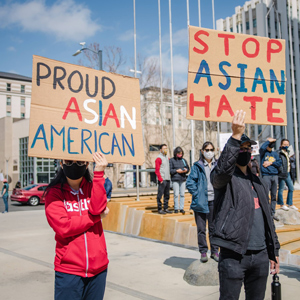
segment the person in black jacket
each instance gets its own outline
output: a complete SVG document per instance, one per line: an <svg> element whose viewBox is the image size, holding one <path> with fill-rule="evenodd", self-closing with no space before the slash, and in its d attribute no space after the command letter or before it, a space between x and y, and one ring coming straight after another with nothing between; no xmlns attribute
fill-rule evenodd
<svg viewBox="0 0 300 300"><path fill-rule="evenodd" d="M215 200L214 210L215 230L213 235L212 242L220 247L220 255L218 264L220 288L220 299L239 299L240 291L244 282L246 300L264 300L270 259L271 274L279 273L279 251L280 245L278 241L273 220L270 211L270 206L268 202L268 186L253 173L248 166L251 156L251 146L257 142L251 140L244 134L245 128L245 112L237 111L233 117L232 126L232 136L228 141L217 163L211 174L211 181L215 191Z"/></svg>
<svg viewBox="0 0 300 300"><path fill-rule="evenodd" d="M291 166L288 148L289 146L289 140L287 139L282 139L279 154L280 159L281 157L282 165L282 173L281 171L278 177L279 177L279 182L278 197L277 202L281 207L281 209L286 210L286 211L290 209L298 210L298 208L294 205L293 204L293 193L294 189L293 184L290 173L291 171ZM288 191L286 203L288 205L284 205L283 196L283 191L286 183L288 190Z"/></svg>
<svg viewBox="0 0 300 300"><path fill-rule="evenodd" d="M184 203L186 180L186 175L189 171L189 166L187 162L183 157L184 153L181 147L176 147L174 150L174 157L170 159L169 163L170 165L170 171L174 194L174 213L178 213L179 208L182 214L185 214L184 207ZM178 199L180 193L180 204L178 208Z"/></svg>

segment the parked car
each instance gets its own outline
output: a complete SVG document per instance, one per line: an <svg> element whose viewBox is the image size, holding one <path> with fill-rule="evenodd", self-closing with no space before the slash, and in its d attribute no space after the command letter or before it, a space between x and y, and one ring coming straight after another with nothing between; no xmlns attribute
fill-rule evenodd
<svg viewBox="0 0 300 300"><path fill-rule="evenodd" d="M15 188L12 193L11 198L10 196L11 201L15 201L26 204L26 203L32 206L36 206L41 203L42 203L46 202L43 196L45 190L48 185L49 184L33 184L28 186L21 189Z"/></svg>

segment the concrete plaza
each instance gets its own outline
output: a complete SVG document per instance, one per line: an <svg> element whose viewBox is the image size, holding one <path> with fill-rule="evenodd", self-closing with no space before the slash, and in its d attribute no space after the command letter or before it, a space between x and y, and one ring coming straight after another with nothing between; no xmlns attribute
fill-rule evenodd
<svg viewBox="0 0 300 300"><path fill-rule="evenodd" d="M107 246L110 260L105 297L108 300L147 299L151 300L158 299L200 299L213 300L218 299L218 286L202 287L191 286L182 279L186 269L193 261L199 259L199 251L148 240L106 232ZM36 211L20 211L0 215L0 263L1 267L0 276L0 298L4 300L49 300L54 298L54 278L53 263L55 246L54 233L47 223L43 210ZM282 299L298 299L300 292L300 271L292 267L282 266L280 277L282 288ZM271 299L270 290L270 277L265 299ZM245 299L242 291L240 299Z"/></svg>

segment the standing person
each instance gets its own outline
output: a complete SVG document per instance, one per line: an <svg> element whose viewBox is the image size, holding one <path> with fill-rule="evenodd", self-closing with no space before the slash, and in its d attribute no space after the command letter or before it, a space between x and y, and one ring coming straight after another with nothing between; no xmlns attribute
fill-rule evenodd
<svg viewBox="0 0 300 300"><path fill-rule="evenodd" d="M3 179L3 184L2 193L1 195L3 199L5 207L5 210L1 213L8 213L8 199L9 195L8 193L9 189L9 185L7 179Z"/></svg>
<svg viewBox="0 0 300 300"><path fill-rule="evenodd" d="M93 159L95 163L94 176L93 180L91 180L87 162L82 161L62 160L61 167L56 176L50 183L45 192L45 211L48 222L55 232L56 247L55 266L55 300L86 300L103 299L106 282L108 260L105 239L101 219L107 212L106 203L107 205L106 193L104 187L104 172L107 162L104 156L100 153L93 153Z"/></svg>
<svg viewBox="0 0 300 300"><path fill-rule="evenodd" d="M268 183L269 189L271 193L271 213L274 219L278 221L279 220L275 215L276 202L276 198L278 182L278 178L279 170L282 165L282 163L278 153L272 150L275 146L276 139L268 138L266 142L263 144L259 150L260 153L261 171L262 176L267 183Z"/></svg>
<svg viewBox="0 0 300 300"><path fill-rule="evenodd" d="M258 162L254 156L251 156L251 160L249 164L249 166L251 170L251 172L257 176L258 176L260 175L260 171Z"/></svg>
<svg viewBox="0 0 300 300"><path fill-rule="evenodd" d="M107 201L108 203L111 199L112 189L112 183L110 179L105 175L104 174L105 180L104 186L106 193L107 197Z"/></svg>
<svg viewBox="0 0 300 300"><path fill-rule="evenodd" d="M290 156L290 165L291 171L290 169L290 174L293 184L293 186L296 180L296 167L295 154L294 154Z"/></svg>
<svg viewBox="0 0 300 300"><path fill-rule="evenodd" d="M158 191L157 198L158 212L159 214L163 214L172 213L172 212L168 210L169 197L170 193L170 173L169 160L167 156L167 149L168 149L166 144L162 144L160 147L160 153L156 159L155 162L155 173L157 177L158 181ZM164 195L164 197L163 210L161 200L163 194Z"/></svg>
<svg viewBox="0 0 300 300"><path fill-rule="evenodd" d="M293 193L294 189L293 184L290 173L291 171L291 166L288 149L289 145L289 140L287 139L282 139L280 148L279 153L282 163L282 170L279 175L279 180L278 199L277 203L281 206L281 209L286 210L286 211L290 209L298 210L298 208L294 205L293 204ZM286 184L288 188L288 192L287 196L286 205L284 205L283 196L283 192L285 185Z"/></svg>
<svg viewBox="0 0 300 300"><path fill-rule="evenodd" d="M211 181L215 191L215 229L212 241L220 247L220 257L218 266L220 287L220 299L239 299L240 292L243 282L247 300L264 300L270 259L270 266L271 274L279 273L279 251L280 245L278 241L273 220L270 211L268 196L268 190L264 183L257 176L253 174L247 166L251 157L251 148L256 142L251 140L244 134L245 128L245 112L237 111L233 117L232 126L232 135L225 146L217 163L211 174Z"/></svg>
<svg viewBox="0 0 300 300"><path fill-rule="evenodd" d="M189 166L187 162L183 157L184 153L181 147L176 147L174 150L174 157L170 159L169 164L170 162L170 171L174 194L174 212L177 213L179 209L182 214L185 214L184 207L184 202L186 182L186 175L189 171ZM178 199L180 193L180 204L178 208Z"/></svg>
<svg viewBox="0 0 300 300"><path fill-rule="evenodd" d="M219 259L218 246L212 242L212 236L214 229L213 212L214 214L214 191L210 179L211 172L216 165L215 154L215 147L210 141L203 143L199 161L195 162L191 169L191 171L186 184L187 188L192 195L192 199L191 208L194 212L195 220L197 227L197 232L199 252L201 253L200 261L204 263L208 261L207 253L208 249L206 238L206 223L208 220L209 237L211 249L211 258L218 262Z"/></svg>

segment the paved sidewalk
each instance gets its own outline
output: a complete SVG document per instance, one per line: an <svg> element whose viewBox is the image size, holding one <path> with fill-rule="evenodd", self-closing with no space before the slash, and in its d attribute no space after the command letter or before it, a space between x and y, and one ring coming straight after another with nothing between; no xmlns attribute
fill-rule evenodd
<svg viewBox="0 0 300 300"><path fill-rule="evenodd" d="M214 300L218 299L218 287L197 287L188 285L183 279L185 269L195 260L200 258L197 251L137 238L125 236L114 233L105 232L110 262L109 266L105 299L110 300L144 299L149 300L161 299L190 300L197 299ZM0 215L0 263L1 267L0 276L0 298L4 300L48 300L53 299L54 276L53 265L55 243L54 242L54 233L47 223L43 211L27 211L25 212L15 212ZM290 267L283 267L280 277L282 285L282 299L298 299L300 292L300 271ZM270 292L270 282L268 283L266 299L271 299ZM243 294L240 299L244 299Z"/></svg>

